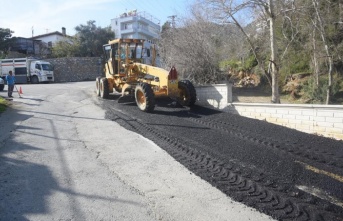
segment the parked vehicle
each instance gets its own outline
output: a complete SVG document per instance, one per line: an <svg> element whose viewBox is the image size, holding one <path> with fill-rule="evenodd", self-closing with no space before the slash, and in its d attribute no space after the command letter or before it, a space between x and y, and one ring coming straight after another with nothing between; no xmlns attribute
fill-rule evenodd
<svg viewBox="0 0 343 221"><path fill-rule="evenodd" d="M96 77L96 85L97 95L103 98L109 98L109 93L118 92L123 95L117 100L120 102L127 96L134 98L140 110L147 112L153 112L155 105L155 97L160 96L170 97L182 105L187 106L192 106L196 101L196 92L192 83L188 80L179 80L175 67L172 67L169 71L155 66L158 60L156 50L154 45L147 47L142 39L116 39L103 46L105 60L104 77Z"/></svg>
<svg viewBox="0 0 343 221"><path fill-rule="evenodd" d="M14 73L16 79L16 83L26 83L30 82L34 84L42 82L54 82L54 75L52 66L49 62L36 59L26 58L15 58L11 59L0 59L0 76L4 81L10 70ZM1 90L1 85L0 88Z"/></svg>
<svg viewBox="0 0 343 221"><path fill-rule="evenodd" d="M3 91L4 87L5 84L3 79L1 77L0 80L0 91Z"/></svg>

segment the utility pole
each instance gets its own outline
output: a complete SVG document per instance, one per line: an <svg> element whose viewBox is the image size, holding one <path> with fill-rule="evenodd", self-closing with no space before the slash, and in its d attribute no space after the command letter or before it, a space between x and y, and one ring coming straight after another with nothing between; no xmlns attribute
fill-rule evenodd
<svg viewBox="0 0 343 221"><path fill-rule="evenodd" d="M168 16L169 19L170 17L172 21L171 22L173 28L175 28L175 18L178 16L174 15L171 15L173 16Z"/></svg>

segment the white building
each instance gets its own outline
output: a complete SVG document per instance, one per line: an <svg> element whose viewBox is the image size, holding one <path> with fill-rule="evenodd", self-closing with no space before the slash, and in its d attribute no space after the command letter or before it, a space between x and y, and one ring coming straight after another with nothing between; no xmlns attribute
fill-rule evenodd
<svg viewBox="0 0 343 221"><path fill-rule="evenodd" d="M160 22L150 14L146 12L137 12L137 9L129 12L121 14L121 15L111 20L111 27L115 34L115 38L128 38L143 39L147 40L152 41L159 38L160 30Z"/></svg>
<svg viewBox="0 0 343 221"><path fill-rule="evenodd" d="M62 28L62 32L57 31L40 35L32 37L31 39L34 40L40 40L42 42L47 43L47 44L49 48L53 47L56 42L64 40L68 40L69 37L66 34L66 30L63 26Z"/></svg>

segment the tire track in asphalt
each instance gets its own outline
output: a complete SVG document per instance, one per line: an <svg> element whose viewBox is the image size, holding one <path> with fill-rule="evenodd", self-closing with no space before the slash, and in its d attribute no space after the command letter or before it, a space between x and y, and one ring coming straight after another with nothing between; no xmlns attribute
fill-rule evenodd
<svg viewBox="0 0 343 221"><path fill-rule="evenodd" d="M300 195L297 191L286 190L275 181L271 179L264 172L244 166L234 161L224 162L202 151L208 147L204 146L198 149L193 146L189 146L192 142L172 136L164 131L156 129L125 113L114 109L109 105L107 117L115 121L127 129L137 132L158 144L162 148L190 170L235 200L240 201L280 220L342 220L342 211L333 208L324 201L319 199L315 199L309 194L304 193ZM199 118L182 111L181 116L184 119L196 122ZM206 125L208 126L221 129L219 125ZM246 135L241 135L237 134L240 139L245 139ZM253 137L247 139L255 142ZM262 143L258 142L259 146Z"/></svg>
<svg viewBox="0 0 343 221"><path fill-rule="evenodd" d="M272 138L266 137L253 131L244 130L238 126L230 124L230 123L214 121L209 122L207 121L203 121L198 118L188 118L193 122L207 126L217 130L224 131L239 138L252 142L259 145L262 145L268 148L274 148L282 151L292 155L296 157L301 157L305 158L310 161L323 164L327 166L335 167L338 171L342 171L343 167L343 162L341 156L337 156L332 153L320 151L312 148L312 147L305 145L298 146L289 142L284 143Z"/></svg>

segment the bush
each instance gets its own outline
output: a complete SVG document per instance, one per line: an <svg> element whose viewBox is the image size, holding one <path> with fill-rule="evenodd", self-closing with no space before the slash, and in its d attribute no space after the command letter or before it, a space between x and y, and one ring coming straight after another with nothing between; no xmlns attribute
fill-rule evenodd
<svg viewBox="0 0 343 221"><path fill-rule="evenodd" d="M0 98L0 113L5 111L8 104L8 102L4 99L1 97Z"/></svg>
<svg viewBox="0 0 343 221"><path fill-rule="evenodd" d="M326 76L324 78L323 76L319 78L319 85L317 86L314 78L313 77L308 80L308 81L304 83L303 88L304 96L308 99L312 101L312 103L318 101L322 103L326 101L328 85L328 80ZM341 85L337 82L341 82L342 81L337 79L340 77L334 76L333 78L333 82L331 94L332 96L341 90Z"/></svg>

